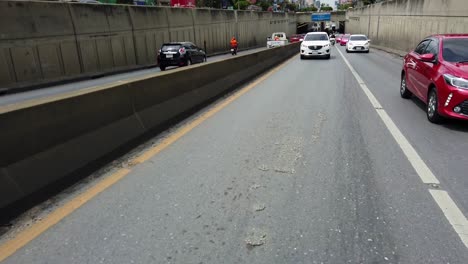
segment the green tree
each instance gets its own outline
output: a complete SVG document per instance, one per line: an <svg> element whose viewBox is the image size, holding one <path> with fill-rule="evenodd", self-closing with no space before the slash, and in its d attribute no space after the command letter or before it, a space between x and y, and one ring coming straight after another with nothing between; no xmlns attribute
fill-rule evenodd
<svg viewBox="0 0 468 264"><path fill-rule="evenodd" d="M291 11L295 11L299 8L298 7L296 4L292 3L287 3L286 6L287 9Z"/></svg>
<svg viewBox="0 0 468 264"><path fill-rule="evenodd" d="M250 4L251 3L245 0L237 0L239 1L235 1L234 8L234 9L238 10L236 9L242 10L246 10L247 8Z"/></svg>
<svg viewBox="0 0 468 264"><path fill-rule="evenodd" d="M261 7L263 11L267 11L268 9L271 5L271 3L270 2L266 0L262 0L262 1L257 2L257 6Z"/></svg>
<svg viewBox="0 0 468 264"><path fill-rule="evenodd" d="M133 0L117 0L116 3L119 4L127 4L132 5L134 4ZM101 1L99 2L103 2L105 3L107 2Z"/></svg>
<svg viewBox="0 0 468 264"><path fill-rule="evenodd" d="M315 7L313 6L311 7L303 8L299 11L304 12L315 12L319 10Z"/></svg>
<svg viewBox="0 0 468 264"><path fill-rule="evenodd" d="M220 8L221 8L222 2L221 0L204 0L199 2L197 0L196 4L198 8L199 3L200 5L200 7Z"/></svg>
<svg viewBox="0 0 468 264"><path fill-rule="evenodd" d="M325 11L333 11L333 8L329 6L324 6L320 8L322 9L320 10Z"/></svg>
<svg viewBox="0 0 468 264"><path fill-rule="evenodd" d="M293 3L292 3L288 0L284 0L284 1L281 6L281 9L284 10L288 9L290 11L296 11L298 8L297 4Z"/></svg>
<svg viewBox="0 0 468 264"><path fill-rule="evenodd" d="M338 8L340 10L346 10L350 8L350 7L354 7L353 6L352 4L340 4Z"/></svg>
<svg viewBox="0 0 468 264"><path fill-rule="evenodd" d="M363 3L365 5L373 4L377 1L375 0L364 0Z"/></svg>

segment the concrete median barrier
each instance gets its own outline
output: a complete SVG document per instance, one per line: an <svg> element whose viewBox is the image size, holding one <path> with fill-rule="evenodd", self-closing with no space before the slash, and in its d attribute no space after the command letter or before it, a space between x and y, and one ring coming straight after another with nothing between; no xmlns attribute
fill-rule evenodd
<svg viewBox="0 0 468 264"><path fill-rule="evenodd" d="M2 210L16 202L35 193L59 180L65 179L78 170L122 147L158 127L163 126L174 118L185 115L195 108L255 77L298 53L300 44L295 43L287 46L234 57L226 60L196 65L186 68L181 68L117 84L62 95L58 97L31 103L2 108L0 112L0 131L2 131L0 154L0 206Z"/></svg>

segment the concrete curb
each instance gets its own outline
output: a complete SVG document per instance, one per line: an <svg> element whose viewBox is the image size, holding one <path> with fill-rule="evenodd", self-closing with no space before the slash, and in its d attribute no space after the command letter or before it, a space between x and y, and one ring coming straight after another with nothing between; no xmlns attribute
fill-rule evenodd
<svg viewBox="0 0 468 264"><path fill-rule="evenodd" d="M403 51L389 48L387 47L376 45L371 45L371 48L373 48L384 51L388 53L396 55L402 57L404 57L408 52Z"/></svg>

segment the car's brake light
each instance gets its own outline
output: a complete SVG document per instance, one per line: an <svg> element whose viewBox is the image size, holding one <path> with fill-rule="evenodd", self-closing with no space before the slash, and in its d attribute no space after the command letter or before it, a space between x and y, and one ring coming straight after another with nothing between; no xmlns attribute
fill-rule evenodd
<svg viewBox="0 0 468 264"><path fill-rule="evenodd" d="M179 53L183 55L184 54L186 53L185 47L184 49L183 47L179 49Z"/></svg>

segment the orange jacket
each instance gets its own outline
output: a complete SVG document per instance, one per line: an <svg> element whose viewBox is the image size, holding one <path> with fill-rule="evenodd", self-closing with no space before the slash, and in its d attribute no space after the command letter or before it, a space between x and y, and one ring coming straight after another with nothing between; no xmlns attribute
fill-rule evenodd
<svg viewBox="0 0 468 264"><path fill-rule="evenodd" d="M237 40L234 38L232 40L231 38L230 44L232 48L236 48L238 44Z"/></svg>

